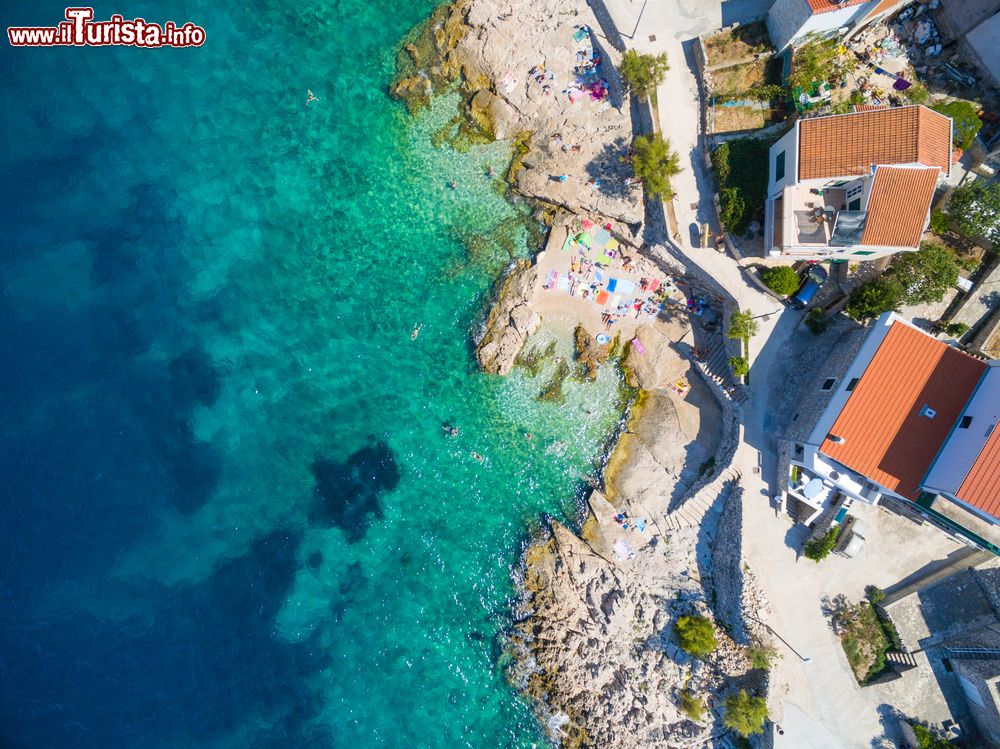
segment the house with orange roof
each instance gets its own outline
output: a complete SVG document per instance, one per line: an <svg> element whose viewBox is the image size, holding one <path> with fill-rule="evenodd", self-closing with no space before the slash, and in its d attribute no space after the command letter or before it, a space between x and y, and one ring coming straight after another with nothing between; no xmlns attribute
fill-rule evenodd
<svg viewBox="0 0 1000 749"><path fill-rule="evenodd" d="M797 120L793 128L770 148L764 243L768 254L803 260L871 260L902 251L916 251L929 222L931 203L939 180L948 176L951 168L952 119L921 105L892 108L865 106L852 113Z"/></svg>
<svg viewBox="0 0 1000 749"><path fill-rule="evenodd" d="M911 0L775 0L768 13L767 26L773 44L779 52L789 46L816 36L845 35L856 31L908 4Z"/></svg>
<svg viewBox="0 0 1000 749"><path fill-rule="evenodd" d="M983 361L937 339L892 313L887 313L870 329L852 361L840 377L825 381L827 402L807 437L796 445L790 461L795 478L788 490L791 497L812 510L807 522L812 522L834 507L854 501L877 504L886 500L968 541L1000 554L1000 428L1000 360Z"/></svg>

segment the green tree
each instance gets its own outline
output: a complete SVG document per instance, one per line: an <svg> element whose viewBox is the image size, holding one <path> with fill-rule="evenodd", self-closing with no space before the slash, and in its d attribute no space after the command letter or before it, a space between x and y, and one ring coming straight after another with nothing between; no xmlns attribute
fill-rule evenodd
<svg viewBox="0 0 1000 749"><path fill-rule="evenodd" d="M887 311L897 310L901 306L902 300L902 294L898 284L884 276L866 281L853 291L845 308L846 313L857 320L861 321L876 317Z"/></svg>
<svg viewBox="0 0 1000 749"><path fill-rule="evenodd" d="M642 182L649 198L669 199L674 195L669 179L682 171L678 154L670 149L670 143L659 134L648 136L638 136L634 142L634 154L632 158L632 165L635 174Z"/></svg>
<svg viewBox="0 0 1000 749"><path fill-rule="evenodd" d="M691 656L700 658L708 655L716 649L717 645L715 634L715 627L710 619L698 616L680 616L674 625L674 630L677 636L680 647Z"/></svg>
<svg viewBox="0 0 1000 749"><path fill-rule="evenodd" d="M953 122L953 142L954 146L963 150L968 149L973 143L975 138L983 124L978 115L978 109L969 102L960 100L947 103L935 104L932 109L951 118Z"/></svg>
<svg viewBox="0 0 1000 749"><path fill-rule="evenodd" d="M978 179L956 189L949 202L947 209L957 231L964 236L971 238L982 237L993 242L1000 242L1000 183L988 183Z"/></svg>
<svg viewBox="0 0 1000 749"><path fill-rule="evenodd" d="M890 271L891 277L899 286L905 304L925 304L940 301L946 292L955 285L959 272L954 253L942 245L926 241L917 252L907 252L898 254Z"/></svg>
<svg viewBox="0 0 1000 749"><path fill-rule="evenodd" d="M761 273L761 279L764 284L773 291L779 294L787 296L795 292L801 283L798 274L789 266L782 265L768 268Z"/></svg>
<svg viewBox="0 0 1000 749"><path fill-rule="evenodd" d="M878 604L884 601L886 597L884 590L875 585L868 585L865 590L867 599L873 604Z"/></svg>
<svg viewBox="0 0 1000 749"><path fill-rule="evenodd" d="M950 220L947 214L942 209L934 208L931 212L929 227L932 232L942 237L950 231Z"/></svg>
<svg viewBox="0 0 1000 749"><path fill-rule="evenodd" d="M747 359L743 357L729 357L728 363L733 373L736 377L745 377L749 372L749 365Z"/></svg>
<svg viewBox="0 0 1000 749"><path fill-rule="evenodd" d="M725 703L726 713L723 719L723 724L745 737L763 732L764 723L768 717L766 703L763 698L749 695L746 690L741 690L727 698Z"/></svg>
<svg viewBox="0 0 1000 749"><path fill-rule="evenodd" d="M683 713L690 719L696 722L700 721L704 715L705 707L704 702L688 689L683 689L679 695L679 710Z"/></svg>
<svg viewBox="0 0 1000 749"><path fill-rule="evenodd" d="M914 104L925 104L929 98L929 93L926 87L918 82L914 82L910 87L903 92L909 101Z"/></svg>
<svg viewBox="0 0 1000 749"><path fill-rule="evenodd" d="M753 317L751 312L747 310L734 312L730 319L730 324L727 334L728 338L746 341L757 334L759 327L757 322Z"/></svg>
<svg viewBox="0 0 1000 749"><path fill-rule="evenodd" d="M650 99L664 79L666 73L669 69L668 60L665 52L658 55L646 54L640 54L633 50L627 50L623 56L619 71L623 80L630 91L639 98Z"/></svg>

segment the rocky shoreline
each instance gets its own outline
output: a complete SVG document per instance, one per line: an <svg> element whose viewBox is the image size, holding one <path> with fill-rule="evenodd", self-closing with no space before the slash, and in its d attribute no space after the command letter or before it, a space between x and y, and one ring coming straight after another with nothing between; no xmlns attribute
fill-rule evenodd
<svg viewBox="0 0 1000 749"><path fill-rule="evenodd" d="M512 657L509 680L530 700L553 741L564 747L701 747L730 731L722 725L721 697L739 688L766 695L768 671L752 668L749 646L769 646L768 634L748 617L767 608L742 557L739 483L717 476L732 455L731 409L708 382L698 385L702 400L677 398L675 383L691 369L675 348L679 324L669 320L632 326L646 346L594 345L592 331L576 328L578 359L605 360L615 351L630 383L641 393L609 455L601 486L588 497L579 535L553 519L548 535L531 543L523 555L516 620L506 646ZM634 132L615 69L616 51L603 48L591 31L598 23L584 0L460 0L439 9L404 45L393 93L417 110L435 93L458 85L463 95L462 119L451 144L509 138L514 152L507 179L514 191L545 206L554 225L546 252L560 252L570 223L589 217L612 228L642 275L664 276L662 262L645 256L628 241L640 232L644 213L641 189L633 184L626 154ZM517 260L497 283L490 311L476 342L476 355L483 372L508 375L532 333L559 300L546 290L537 264ZM718 622L718 648L706 658L693 659L678 648L672 627L679 615L711 616ZM600 74L608 92L602 99L572 96L573 69L588 54L600 59ZM695 493L707 508L702 522L668 525L663 522L672 505ZM693 409L699 413L692 433L683 431ZM692 702L705 705L702 717L689 708Z"/></svg>

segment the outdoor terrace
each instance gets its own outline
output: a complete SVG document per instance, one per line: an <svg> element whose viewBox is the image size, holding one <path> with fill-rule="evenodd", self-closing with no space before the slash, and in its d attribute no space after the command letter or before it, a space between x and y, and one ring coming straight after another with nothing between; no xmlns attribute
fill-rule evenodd
<svg viewBox="0 0 1000 749"><path fill-rule="evenodd" d="M775 245L792 248L799 246L810 248L830 247L832 252L838 248L848 247L859 243L867 215L864 210L846 210L848 203L847 190L843 187L819 189L799 186L785 188L781 196L775 200L773 205Z"/></svg>

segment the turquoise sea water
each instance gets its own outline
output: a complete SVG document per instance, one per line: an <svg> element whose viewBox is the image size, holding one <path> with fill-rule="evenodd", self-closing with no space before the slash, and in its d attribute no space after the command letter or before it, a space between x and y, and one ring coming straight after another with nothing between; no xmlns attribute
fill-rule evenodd
<svg viewBox="0 0 1000 749"><path fill-rule="evenodd" d="M432 2L137 2L95 8L98 20L113 14L200 24L209 37L201 49L13 49L3 44L0 226L0 471L4 494L0 520L0 747L522 747L540 739L533 717L504 681L497 636L509 622L512 571L525 537L549 514L572 517L576 495L616 420L617 375L606 369L595 384L567 383L564 404L538 402L545 375L492 378L476 372L470 342L491 285L510 257L531 249L525 211L504 201L484 172L507 162L503 143L462 153L431 146L431 135L455 113L456 97L442 97L416 121L386 95L400 39L431 12ZM23 1L4 14L5 25L55 24L61 10ZM442 423L458 424L460 436L447 439ZM306 88L321 100L306 108Z"/></svg>

